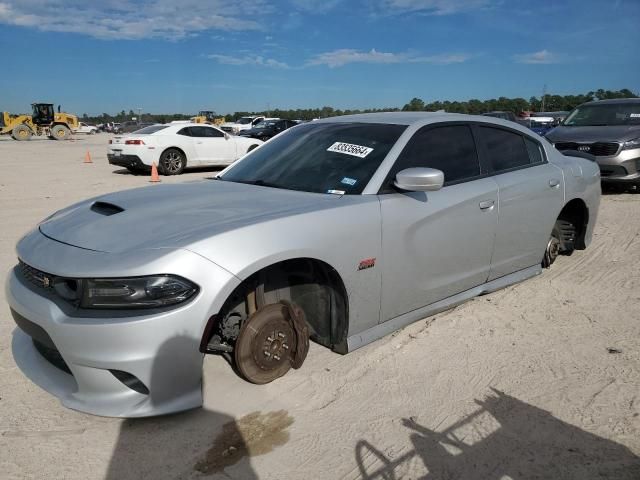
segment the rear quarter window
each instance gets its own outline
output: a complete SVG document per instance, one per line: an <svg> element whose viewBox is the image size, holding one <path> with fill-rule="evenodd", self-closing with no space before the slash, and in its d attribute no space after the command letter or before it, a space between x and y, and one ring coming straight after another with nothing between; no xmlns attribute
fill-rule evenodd
<svg viewBox="0 0 640 480"><path fill-rule="evenodd" d="M542 147L536 142L525 137L525 143L529 156L531 164L539 164L544 162L544 156L542 152Z"/></svg>

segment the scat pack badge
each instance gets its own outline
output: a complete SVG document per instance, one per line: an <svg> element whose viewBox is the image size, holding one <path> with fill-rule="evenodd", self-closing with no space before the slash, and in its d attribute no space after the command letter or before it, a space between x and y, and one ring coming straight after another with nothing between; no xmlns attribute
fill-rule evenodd
<svg viewBox="0 0 640 480"><path fill-rule="evenodd" d="M372 268L375 266L376 258L369 258L361 261L358 266L358 271L364 270L367 269Z"/></svg>

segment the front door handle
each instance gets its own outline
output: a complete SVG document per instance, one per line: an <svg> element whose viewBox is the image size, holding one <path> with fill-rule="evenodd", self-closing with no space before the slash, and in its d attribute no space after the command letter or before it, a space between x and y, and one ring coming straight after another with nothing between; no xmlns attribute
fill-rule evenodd
<svg viewBox="0 0 640 480"><path fill-rule="evenodd" d="M555 179L551 179L550 181L549 179L549 187L552 188L558 188L560 184L559 180Z"/></svg>
<svg viewBox="0 0 640 480"><path fill-rule="evenodd" d="M481 201L479 204L479 208L484 211L488 210L492 210L495 204L494 200L487 200L485 201Z"/></svg>

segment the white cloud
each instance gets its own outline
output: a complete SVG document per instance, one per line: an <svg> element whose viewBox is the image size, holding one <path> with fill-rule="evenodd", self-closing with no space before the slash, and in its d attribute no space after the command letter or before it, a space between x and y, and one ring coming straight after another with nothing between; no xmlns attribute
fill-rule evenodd
<svg viewBox="0 0 640 480"><path fill-rule="evenodd" d="M290 67L285 63L270 58L266 58L256 55L248 55L243 57L239 57L217 54L211 54L206 57L215 60L219 63L228 65L241 66L249 65L254 66L261 66L266 67L286 69Z"/></svg>
<svg viewBox="0 0 640 480"><path fill-rule="evenodd" d="M297 9L311 14L318 13L325 13L330 10L336 7L343 0L291 0L291 2Z"/></svg>
<svg viewBox="0 0 640 480"><path fill-rule="evenodd" d="M490 0L381 0L379 5L382 10L392 13L397 12L419 12L436 15L444 15L458 13L488 7L490 4Z"/></svg>
<svg viewBox="0 0 640 480"><path fill-rule="evenodd" d="M466 61L472 56L467 54L442 54L430 56L420 56L408 53L400 53L380 52L373 49L367 52L353 49L339 49L332 51L319 54L315 56L308 61L307 65L326 65L331 68L343 66L347 64L354 63L386 64L407 63L420 63L443 64L461 63Z"/></svg>
<svg viewBox="0 0 640 480"><path fill-rule="evenodd" d="M398 63L402 61L402 54L379 52L374 49L368 52L364 52L352 49L340 49L329 52L321 53L312 58L308 63L310 65L326 65L332 68L342 66L351 63Z"/></svg>
<svg viewBox="0 0 640 480"><path fill-rule="evenodd" d="M104 0L98 1L76 0L66 0L62 2L52 2L45 0L0 0L0 23L36 29L44 31L78 33L101 39L136 39L151 38L180 39L209 30L237 31L248 30L259 30L260 26L255 18L271 10L266 0L236 0L232 3L221 0Z"/></svg>
<svg viewBox="0 0 640 480"><path fill-rule="evenodd" d="M532 53L515 55L514 56L515 61L519 63L532 64L546 64L559 63L560 59L558 55L551 52L550 53L547 49Z"/></svg>
<svg viewBox="0 0 640 480"><path fill-rule="evenodd" d="M455 54L442 54L430 56L420 57L414 57L409 59L410 62L415 63L428 63L444 65L451 64L459 63L463 63L472 58L472 55L460 53Z"/></svg>

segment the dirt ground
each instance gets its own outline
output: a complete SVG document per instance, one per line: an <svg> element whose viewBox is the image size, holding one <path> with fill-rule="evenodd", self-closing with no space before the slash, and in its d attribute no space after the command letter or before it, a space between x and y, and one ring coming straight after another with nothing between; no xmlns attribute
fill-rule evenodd
<svg viewBox="0 0 640 480"><path fill-rule="evenodd" d="M453 310L419 322L344 357L313 344L306 365L268 386L254 386L241 381L221 357L205 358L205 408L161 418L129 420L96 417L69 410L26 378L15 364L12 343L15 328L4 296L4 277L16 262L14 245L22 235L50 213L73 202L102 193L142 186L154 188L146 176L134 176L106 162L107 135L102 134L65 142L36 139L26 143L0 138L0 271L3 281L0 297L0 477L4 479L153 479L178 478L289 479L555 479L640 479L640 194L604 194L591 248L560 259L540 277L472 301ZM162 177L163 182L186 182L212 176L214 171L205 169L170 178ZM88 150L94 163L82 163Z"/></svg>

